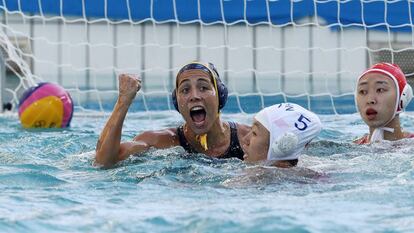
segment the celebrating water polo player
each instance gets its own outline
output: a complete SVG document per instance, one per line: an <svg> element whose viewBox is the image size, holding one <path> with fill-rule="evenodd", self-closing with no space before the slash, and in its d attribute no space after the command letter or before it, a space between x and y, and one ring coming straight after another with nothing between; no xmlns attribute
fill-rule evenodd
<svg viewBox="0 0 414 233"><path fill-rule="evenodd" d="M379 63L374 65L359 76L356 89L356 104L363 121L369 126L369 134L353 142L360 144L365 144L385 140L389 140L393 141L405 138L413 138L414 134L403 132L400 123L399 115L406 107L411 100L413 95L412 87L407 82L404 74L398 65L387 63Z"/></svg>
<svg viewBox="0 0 414 233"><path fill-rule="evenodd" d="M286 168L297 166L299 156L307 144L318 135L321 130L322 126L321 122L318 116L312 112L296 104L290 103L281 103L263 109L254 117L254 121L250 132L244 137L242 146L245 153L244 158L246 162L263 163L266 165Z"/></svg>
<svg viewBox="0 0 414 233"><path fill-rule="evenodd" d="M176 87L172 93L172 99L176 110L180 112L185 122L180 127L153 131L147 131L138 135L131 141L121 143L121 135L124 120L128 110L141 86L141 81L136 77L124 74L119 75L119 95L113 111L101 134L96 147L96 163L104 166L109 167L133 154L144 152L152 147L159 149L181 146L189 153L202 153L210 157L225 158L235 157L243 160L243 153L239 141L249 132L249 126L231 122L223 122L220 117L220 111L226 104L228 92L227 88L222 82L216 69L211 63L205 64L197 62L191 62L181 68L176 77Z"/></svg>

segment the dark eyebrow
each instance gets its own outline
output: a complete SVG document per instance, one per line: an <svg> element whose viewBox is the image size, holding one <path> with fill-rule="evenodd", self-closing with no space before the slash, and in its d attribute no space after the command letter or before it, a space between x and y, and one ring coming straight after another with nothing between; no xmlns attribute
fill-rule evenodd
<svg viewBox="0 0 414 233"><path fill-rule="evenodd" d="M359 86L363 85L367 85L369 83L366 81L362 81L364 82L361 82L357 85Z"/></svg>
<svg viewBox="0 0 414 233"><path fill-rule="evenodd" d="M189 79L185 79L183 80L182 80L178 83L178 87L182 85L182 84L190 81Z"/></svg>
<svg viewBox="0 0 414 233"><path fill-rule="evenodd" d="M389 83L385 81L376 81L376 84L382 84L389 85ZM359 86L366 85L369 83L366 81L362 81L364 82L361 82L357 85Z"/></svg>
<svg viewBox="0 0 414 233"><path fill-rule="evenodd" d="M210 80L207 80L203 78L200 78L196 81L204 82L210 84Z"/></svg>
<svg viewBox="0 0 414 233"><path fill-rule="evenodd" d="M377 81L376 84L384 84L389 85L389 83L385 81Z"/></svg>

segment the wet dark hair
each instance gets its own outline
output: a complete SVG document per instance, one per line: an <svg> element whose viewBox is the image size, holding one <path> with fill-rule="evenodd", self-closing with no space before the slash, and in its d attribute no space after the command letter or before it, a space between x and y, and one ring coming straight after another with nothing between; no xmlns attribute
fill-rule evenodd
<svg viewBox="0 0 414 233"><path fill-rule="evenodd" d="M297 165L298 161L298 159L293 159L295 160L286 160L286 162L288 162L292 167Z"/></svg>

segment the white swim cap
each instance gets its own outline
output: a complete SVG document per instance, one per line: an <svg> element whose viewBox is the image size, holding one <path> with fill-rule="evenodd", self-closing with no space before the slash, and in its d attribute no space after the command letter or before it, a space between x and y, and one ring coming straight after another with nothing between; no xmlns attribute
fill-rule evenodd
<svg viewBox="0 0 414 233"><path fill-rule="evenodd" d="M296 104L290 103L281 103L262 109L254 118L259 122L270 132L269 147L267 158L267 160L273 161L278 160L292 160L297 159L302 151L309 142L318 135L321 130L322 126L320 119L316 114Z"/></svg>

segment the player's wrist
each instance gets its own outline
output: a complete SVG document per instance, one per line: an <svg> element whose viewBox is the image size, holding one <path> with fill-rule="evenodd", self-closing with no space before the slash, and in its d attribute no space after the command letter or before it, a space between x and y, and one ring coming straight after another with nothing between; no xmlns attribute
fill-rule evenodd
<svg viewBox="0 0 414 233"><path fill-rule="evenodd" d="M129 96L123 95L119 95L117 102L118 105L130 107L128 106L131 105L133 100L134 99Z"/></svg>

